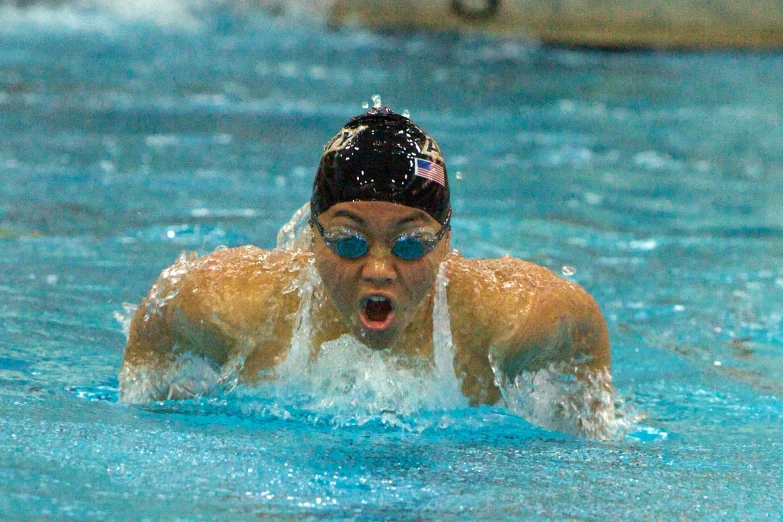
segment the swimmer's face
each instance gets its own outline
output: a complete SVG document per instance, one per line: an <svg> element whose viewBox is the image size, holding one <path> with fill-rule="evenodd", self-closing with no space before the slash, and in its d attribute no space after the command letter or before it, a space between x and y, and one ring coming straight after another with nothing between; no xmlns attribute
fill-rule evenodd
<svg viewBox="0 0 783 522"><path fill-rule="evenodd" d="M426 212L409 207L386 202L348 202L334 205L317 218L332 244L331 249L320 233L314 228L314 245L315 263L324 285L327 294L341 314L344 322L355 337L371 348L382 349L393 345L401 336L433 287L439 267L449 248L449 234L436 242L434 248L418 259L403 259L398 254L411 258L409 245L394 245L399 238L412 237L434 238L443 227ZM356 233L365 239L369 249L361 257L347 258L335 252L335 238L350 237L350 233ZM342 253L354 255L363 251L354 243L346 242Z"/></svg>

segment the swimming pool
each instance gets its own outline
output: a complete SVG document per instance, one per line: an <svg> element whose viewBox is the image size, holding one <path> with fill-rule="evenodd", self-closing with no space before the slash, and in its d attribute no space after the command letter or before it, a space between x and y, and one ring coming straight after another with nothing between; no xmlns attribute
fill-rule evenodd
<svg viewBox="0 0 783 522"><path fill-rule="evenodd" d="M773 53L617 54L549 48L488 37L334 31L301 16L239 15L217 7L190 18L172 7L149 14L46 7L30 11L0 10L0 479L0 519L200 520L260 518L341 520L558 519L781 519L783 248L783 56ZM439 141L449 162L455 213L453 245L467 256L517 255L569 275L595 295L607 318L612 338L614 381L622 398L647 415L624 440L599 441L542 430L500 407L434 409L417 404L401 424L378 415L350 415L350 408L307 407L247 390L196 401L135 407L117 405L117 377L123 350L123 303L138 303L158 274L184 250L206 253L221 245L274 247L276 232L307 199L322 144L376 92L394 109L406 110Z"/></svg>

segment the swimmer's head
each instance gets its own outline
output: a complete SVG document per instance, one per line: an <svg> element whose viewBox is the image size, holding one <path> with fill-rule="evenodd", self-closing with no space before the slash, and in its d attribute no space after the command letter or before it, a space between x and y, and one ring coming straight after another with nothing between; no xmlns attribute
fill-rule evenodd
<svg viewBox="0 0 783 522"><path fill-rule="evenodd" d="M311 212L315 218L339 202L380 201L398 204L422 210L431 216L443 226L447 226L450 220L451 210L445 163L441 152L435 141L409 119L384 107L378 107L353 118L326 144L315 179L311 201Z"/></svg>

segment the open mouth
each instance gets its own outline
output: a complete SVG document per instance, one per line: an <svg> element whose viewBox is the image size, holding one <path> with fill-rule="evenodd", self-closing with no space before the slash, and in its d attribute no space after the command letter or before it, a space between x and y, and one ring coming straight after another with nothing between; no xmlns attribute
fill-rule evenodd
<svg viewBox="0 0 783 522"><path fill-rule="evenodd" d="M392 301L388 297L377 295L365 297L362 301L361 314L361 319L364 326L368 329L377 331L386 329L391 323L393 316Z"/></svg>

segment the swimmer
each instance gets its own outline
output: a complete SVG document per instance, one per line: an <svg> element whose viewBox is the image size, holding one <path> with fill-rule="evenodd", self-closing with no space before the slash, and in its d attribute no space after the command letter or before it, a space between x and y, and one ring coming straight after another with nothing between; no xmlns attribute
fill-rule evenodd
<svg viewBox="0 0 783 522"><path fill-rule="evenodd" d="M495 404L502 400L499 384L521 374L555 366L583 380L610 370L609 334L596 302L581 287L537 265L507 256L499 259L469 259L450 249L451 211L446 165L437 143L409 119L381 106L355 117L327 143L317 171L310 203L311 244L300 250L264 250L250 246L221 250L164 271L133 317L120 376L121 400L128 402L185 398L200 394L198 390L163 384L149 385L142 395L130 388L139 385L136 376L176 371L176 360L185 353L201 357L218 370L238 361L238 381L251 385L274 376L274 370L288 355L302 298L296 290L311 267L318 273L320 301L311 307L311 358L317 358L321 346L348 333L372 350L384 350L412 363L433 361L433 308L439 269L445 273L454 352L453 368L463 393L472 405Z"/></svg>

